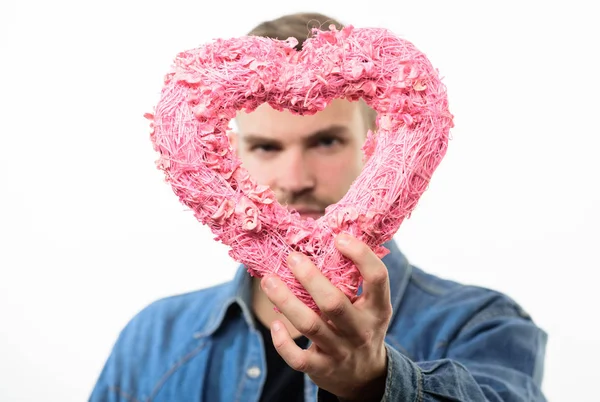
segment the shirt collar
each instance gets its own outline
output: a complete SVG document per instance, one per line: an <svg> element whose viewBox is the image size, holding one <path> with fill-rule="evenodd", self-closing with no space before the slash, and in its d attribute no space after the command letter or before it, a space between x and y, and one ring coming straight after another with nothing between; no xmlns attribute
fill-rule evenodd
<svg viewBox="0 0 600 402"><path fill-rule="evenodd" d="M229 308L237 304L245 320L249 327L255 326L252 310L252 277L244 266L240 265L237 270L234 279L226 284L224 288L212 302L212 310L208 318L201 327L197 329L194 336L197 338L209 336L219 328L223 322ZM381 259L387 267L390 282L391 300L393 309L392 322L398 310L410 278L412 273L412 268L405 256L401 252L393 239L383 245L391 252ZM359 294L362 290L363 289L359 289Z"/></svg>

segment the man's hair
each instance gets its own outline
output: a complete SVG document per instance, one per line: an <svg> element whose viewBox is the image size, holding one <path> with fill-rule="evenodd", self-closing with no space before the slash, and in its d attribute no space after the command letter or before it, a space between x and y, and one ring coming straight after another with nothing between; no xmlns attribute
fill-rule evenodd
<svg viewBox="0 0 600 402"><path fill-rule="evenodd" d="M335 19L325 15L317 13L296 13L282 16L275 19L262 22L249 31L247 35L264 37L281 40L293 37L299 41L295 49L300 51L306 39L311 36L313 28L318 28L322 30L329 30L329 26L333 24L338 30L345 26ZM376 112L361 99L360 104L367 128L376 131Z"/></svg>

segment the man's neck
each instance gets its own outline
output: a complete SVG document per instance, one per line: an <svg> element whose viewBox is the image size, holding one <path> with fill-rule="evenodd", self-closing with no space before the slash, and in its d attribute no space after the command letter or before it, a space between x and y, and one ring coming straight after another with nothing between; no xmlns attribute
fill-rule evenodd
<svg viewBox="0 0 600 402"><path fill-rule="evenodd" d="M260 278L254 277L252 279L252 308L253 312L259 321L264 325L269 328L271 323L275 320L281 321L286 327L292 338L296 339L302 335L289 321L284 315L275 311L273 303L268 298L260 286Z"/></svg>

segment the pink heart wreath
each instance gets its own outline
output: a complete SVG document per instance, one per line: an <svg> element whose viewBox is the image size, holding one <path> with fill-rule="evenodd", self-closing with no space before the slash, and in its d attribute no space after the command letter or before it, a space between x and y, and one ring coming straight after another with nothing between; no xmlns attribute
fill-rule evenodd
<svg viewBox="0 0 600 402"><path fill-rule="evenodd" d="M298 297L313 310L319 311L313 299L293 276L286 263L286 256L294 250L307 254L328 279L354 301L362 279L353 263L338 252L332 240L338 233L347 232L364 241L382 258L388 251L382 245L393 237L403 221L413 210L446 152L453 117L448 108L446 89L428 59L409 42L399 38L386 29L347 27L337 31L333 25L329 31L315 30L299 52L294 49L298 42L293 38L283 41L251 36L224 40L218 39L201 47L178 54L172 69L166 76L160 99L153 114L145 114L151 121L151 140L160 157L156 162L182 203L192 209L196 218L211 228L216 240L230 246L230 257L245 265L251 275L261 277L269 273L276 273ZM302 220L297 212L288 210L278 202L270 188L256 183L234 153L227 136L229 123L239 110L251 111L264 102L278 110L286 109L297 114L312 114L323 109L336 97L356 101L361 98L378 113L376 134L369 130L363 149L366 165L345 196L336 204L329 206L322 218Z"/></svg>

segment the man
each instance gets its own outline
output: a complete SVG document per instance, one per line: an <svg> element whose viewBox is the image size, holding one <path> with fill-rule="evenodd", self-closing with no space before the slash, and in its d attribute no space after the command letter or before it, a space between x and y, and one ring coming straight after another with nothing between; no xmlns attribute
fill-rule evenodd
<svg viewBox="0 0 600 402"><path fill-rule="evenodd" d="M392 252L381 260L358 239L341 235L336 238L337 249L356 263L364 279L360 298L353 303L334 287L306 257L296 253L287 260L294 274L325 313L321 317L299 301L277 277L252 278L242 266L233 281L218 286L157 301L138 314L122 332L92 394L89 401L313 401L544 401L541 388L546 336L517 304L500 293L485 289L465 286L428 275L410 264L392 241L384 245ZM364 103L337 99L316 115L302 116L276 111L265 103L249 114L240 112L237 118L238 130L230 138L239 157L256 180L271 187L281 203L300 212L303 217L319 218L327 206L341 199L362 169L362 146L367 128L376 128L374 112ZM297 37L300 48L312 24L340 24L320 14L294 14L258 25L250 34L283 39Z"/></svg>

